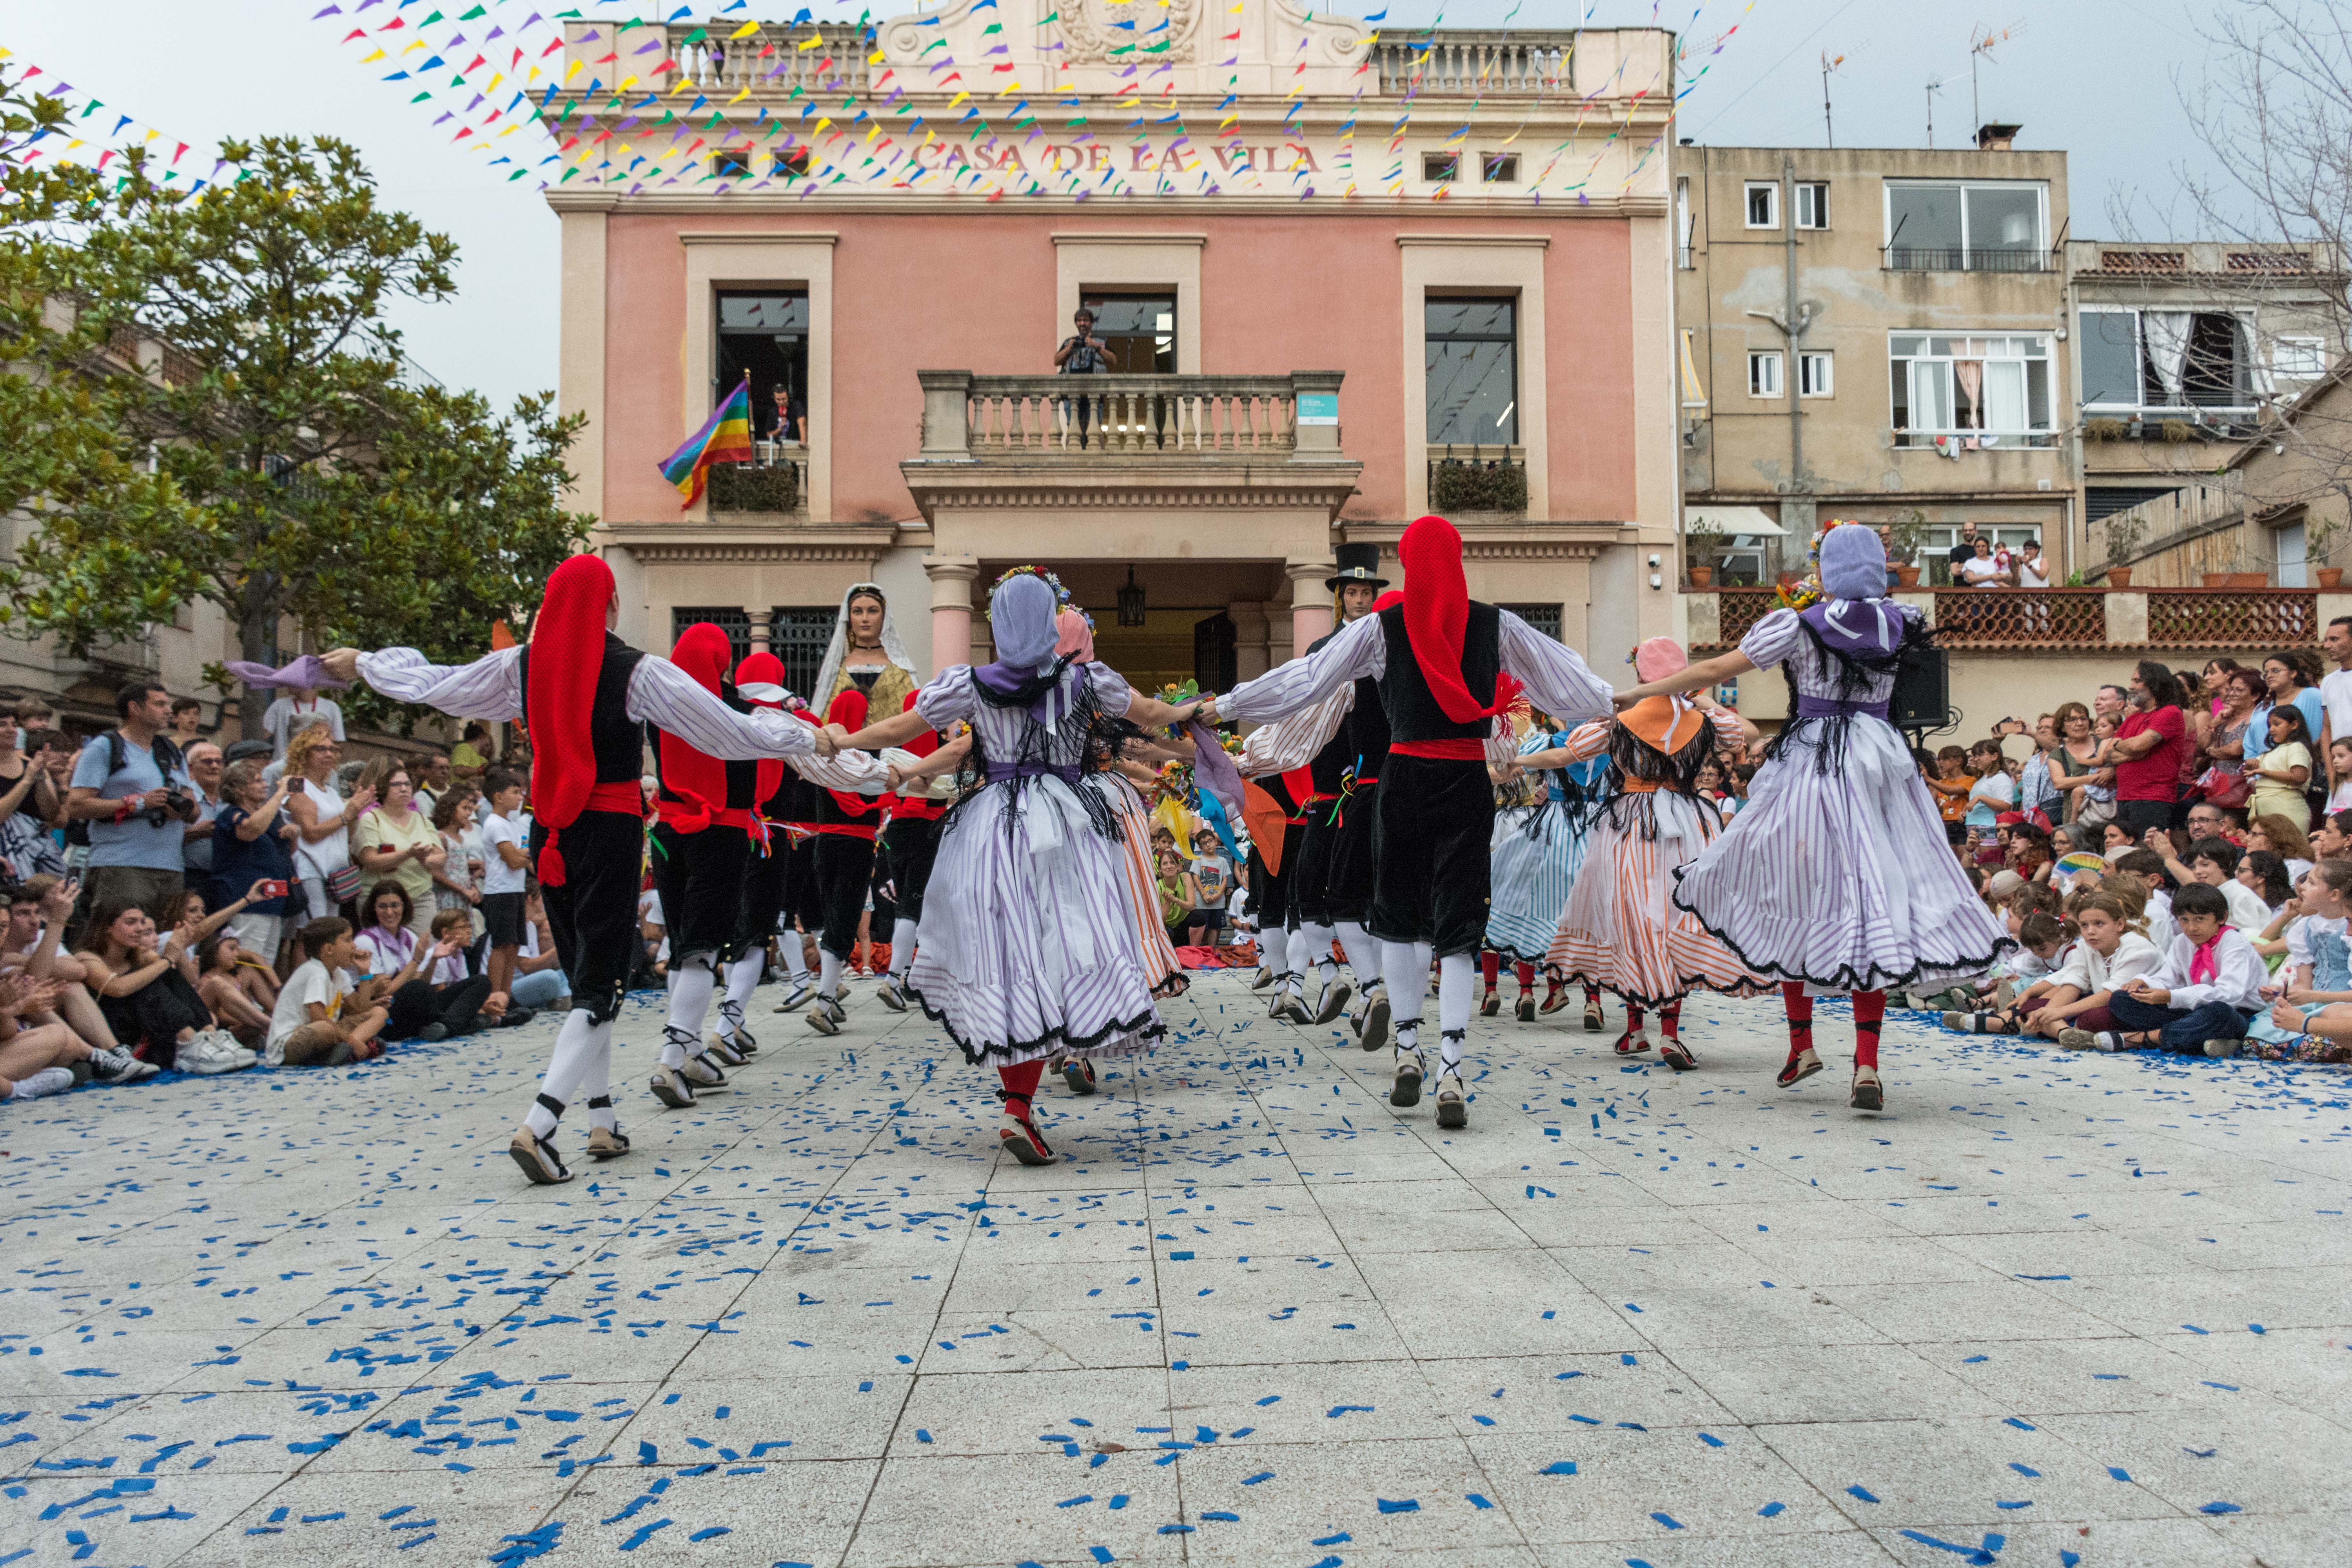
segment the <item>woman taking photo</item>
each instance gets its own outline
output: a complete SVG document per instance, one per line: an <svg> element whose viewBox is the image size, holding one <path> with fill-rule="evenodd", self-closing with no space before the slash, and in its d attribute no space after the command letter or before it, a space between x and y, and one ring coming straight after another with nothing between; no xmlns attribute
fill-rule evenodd
<svg viewBox="0 0 2352 1568"><path fill-rule="evenodd" d="M294 844L300 831L282 810L292 779L284 775L274 788L262 783L262 763L248 757L230 766L223 776L223 806L213 825L215 874L221 887L261 886L266 882L288 883L294 876ZM247 900L243 910L231 916L227 925L240 946L268 964L277 962L282 943L288 895L273 895Z"/></svg>
<svg viewBox="0 0 2352 1568"><path fill-rule="evenodd" d="M413 809L413 784L405 765L388 758L377 758L362 775L361 795L375 795L377 805L358 817L352 835L352 856L372 882L388 879L397 882L409 900L408 928L419 940L426 936L428 921L435 911L435 874L446 867L446 858L440 834L428 818Z"/></svg>
<svg viewBox="0 0 2352 1568"><path fill-rule="evenodd" d="M62 875L67 868L63 856L47 826L58 811L60 797L52 778L50 751L43 746L28 756L21 747L18 720L12 709L0 708L0 858L19 883L43 872Z"/></svg>
<svg viewBox="0 0 2352 1568"><path fill-rule="evenodd" d="M289 743L283 776L290 782L285 809L299 829L293 854L306 920L333 917L338 905L357 894L358 878L350 858L347 825L372 802L364 790L347 800L333 780L341 749L323 724L299 733Z"/></svg>

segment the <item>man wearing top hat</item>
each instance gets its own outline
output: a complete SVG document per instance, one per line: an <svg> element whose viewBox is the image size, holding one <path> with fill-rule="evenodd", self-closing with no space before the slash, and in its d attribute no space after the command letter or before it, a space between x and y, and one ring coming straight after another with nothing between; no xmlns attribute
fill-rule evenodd
<svg viewBox="0 0 2352 1568"><path fill-rule="evenodd" d="M1376 992L1380 978L1379 949L1366 932L1377 839L1374 790L1388 747L1387 723L1372 681L1343 687L1323 701L1250 737L1241 770L1252 774L1307 768L1312 782L1306 799L1307 825L1288 886L1288 908L1280 912L1289 935L1283 948L1275 946L1270 918L1261 921L1278 977L1271 1016L1295 1024L1327 1023L1337 1017L1351 995L1330 953L1336 934L1367 994L1366 1019L1358 1021L1375 1048L1385 1042L1388 1010ZM1367 542L1338 545L1335 573L1327 580L1340 628L1371 613L1387 580L1380 575L1380 546ZM1301 994L1308 968L1319 970L1318 1003L1310 1010ZM1338 635L1337 629L1307 649L1315 652Z"/></svg>

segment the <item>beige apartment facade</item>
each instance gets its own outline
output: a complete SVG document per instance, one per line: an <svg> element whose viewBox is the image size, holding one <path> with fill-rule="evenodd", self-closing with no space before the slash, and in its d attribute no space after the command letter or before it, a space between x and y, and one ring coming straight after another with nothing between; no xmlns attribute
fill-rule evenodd
<svg viewBox="0 0 2352 1568"><path fill-rule="evenodd" d="M1916 524L1922 531L1923 584L1941 580L1944 552L1964 521L2004 543L2037 540L2063 574L2077 536L2065 279L2052 247L2069 211L2064 153L2013 150L2014 127L1988 127L1983 147L1958 150L1677 147L1674 172L1678 325L1683 358L1680 457L1686 533L1716 547L1714 565L1730 584L1769 582L1775 570L1803 570L1809 537L1830 519Z"/></svg>

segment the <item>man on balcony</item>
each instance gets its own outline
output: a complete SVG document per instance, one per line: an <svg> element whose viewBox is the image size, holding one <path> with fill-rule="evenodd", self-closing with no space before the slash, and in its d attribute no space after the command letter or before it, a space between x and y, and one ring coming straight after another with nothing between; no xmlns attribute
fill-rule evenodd
<svg viewBox="0 0 2352 1568"><path fill-rule="evenodd" d="M1065 339L1055 353L1056 373L1068 375L1108 374L1112 370L1108 343L1094 335L1095 313L1082 305L1073 314L1074 335ZM1091 411L1091 399L1082 396L1076 401L1076 418L1080 447L1087 445L1087 427ZM1066 421L1070 417L1072 404L1066 399L1061 404Z"/></svg>

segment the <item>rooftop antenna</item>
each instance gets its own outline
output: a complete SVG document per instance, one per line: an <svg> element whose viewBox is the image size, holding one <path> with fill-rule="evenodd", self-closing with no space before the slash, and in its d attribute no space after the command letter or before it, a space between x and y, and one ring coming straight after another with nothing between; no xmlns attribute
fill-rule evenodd
<svg viewBox="0 0 2352 1568"><path fill-rule="evenodd" d="M1944 88L1945 84L1941 78L1930 78L1926 86L1927 118L1927 149L1933 151L1933 106L1935 95Z"/></svg>
<svg viewBox="0 0 2352 1568"><path fill-rule="evenodd" d="M1823 81L1825 133L1826 144L1832 149L1834 145L1830 86L1830 78L1842 65L1846 57L1841 55L1832 58L1825 49L1822 55L1822 73Z"/></svg>
<svg viewBox="0 0 2352 1568"><path fill-rule="evenodd" d="M1996 30L1987 26L1980 36L1972 37L1970 54L1972 123L1980 126L1983 122L1980 111L1978 80L1979 60L1988 57L1996 46L2021 34L2026 28L2022 20L2010 26Z"/></svg>

